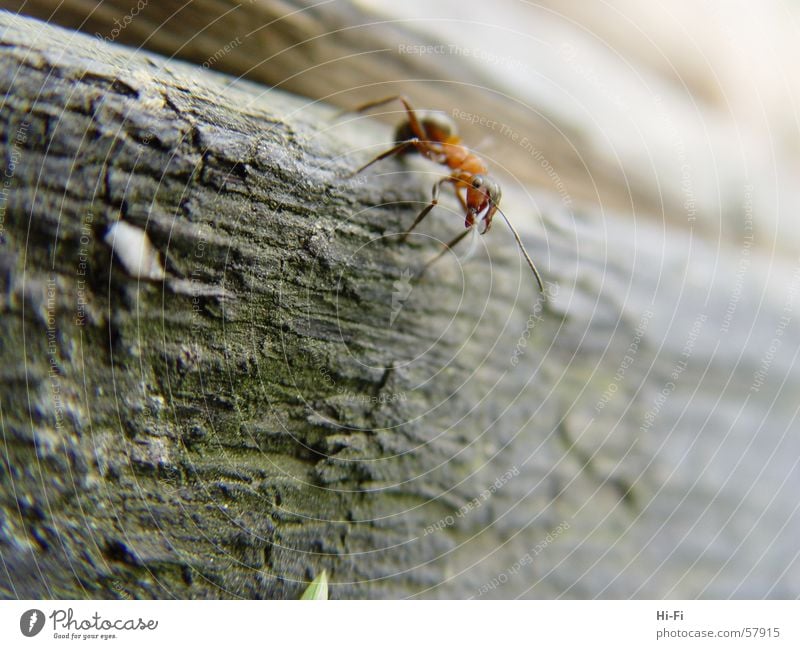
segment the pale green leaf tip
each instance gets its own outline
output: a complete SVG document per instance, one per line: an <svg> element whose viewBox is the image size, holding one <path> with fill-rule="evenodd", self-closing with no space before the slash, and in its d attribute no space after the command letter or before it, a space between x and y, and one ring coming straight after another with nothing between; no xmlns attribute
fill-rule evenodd
<svg viewBox="0 0 800 649"><path fill-rule="evenodd" d="M324 569L309 585L304 592L300 599L303 600L328 600L328 585L327 574Z"/></svg>

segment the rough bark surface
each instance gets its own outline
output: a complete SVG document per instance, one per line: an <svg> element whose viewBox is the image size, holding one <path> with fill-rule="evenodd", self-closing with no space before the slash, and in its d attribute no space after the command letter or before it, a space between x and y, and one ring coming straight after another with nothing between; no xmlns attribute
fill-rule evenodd
<svg viewBox="0 0 800 649"><path fill-rule="evenodd" d="M430 169L390 160L364 179L342 177L392 137L380 125L338 126L325 106L9 15L0 13L0 88L4 94L0 132L5 152L2 237L3 335L0 589L8 597L298 597L310 578L327 568L333 597L727 597L798 596L797 407L780 396L797 393L798 328L792 312L798 272L787 287L768 277L775 264L755 259L742 277L730 273L740 250L717 251L694 239L690 228L669 234L613 215L578 214L531 191L543 216L529 202L525 240L548 281L551 298L544 308L507 232L496 225L481 256L460 267L449 259L413 288L406 280L460 224L445 204L422 235L400 245L395 238L429 196ZM168 280L141 281L127 275L103 240L108 228L120 219L145 231L165 259ZM777 336L781 353L768 353Z"/></svg>

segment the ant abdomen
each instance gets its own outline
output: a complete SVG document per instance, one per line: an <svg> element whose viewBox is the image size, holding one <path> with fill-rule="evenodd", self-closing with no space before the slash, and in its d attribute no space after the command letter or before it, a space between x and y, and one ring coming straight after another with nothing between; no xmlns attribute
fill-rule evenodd
<svg viewBox="0 0 800 649"><path fill-rule="evenodd" d="M398 143L407 141L415 137L410 124L407 120L397 125L395 132L395 141ZM399 152L398 155L405 155L419 153L418 149L414 147L407 147L407 148Z"/></svg>
<svg viewBox="0 0 800 649"><path fill-rule="evenodd" d="M457 128L454 122L445 114L441 112L425 111L417 111L417 118L420 125L424 130L427 136L429 142L444 143L457 134ZM417 137L411 124L407 119L398 125L395 132L395 138L398 143ZM415 148L409 148L403 152L405 154L420 152Z"/></svg>

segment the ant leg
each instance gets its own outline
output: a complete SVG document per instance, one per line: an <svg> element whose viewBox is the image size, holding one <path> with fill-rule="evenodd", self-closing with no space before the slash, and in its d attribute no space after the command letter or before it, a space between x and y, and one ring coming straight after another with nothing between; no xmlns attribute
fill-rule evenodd
<svg viewBox="0 0 800 649"><path fill-rule="evenodd" d="M432 200L418 215L412 224L404 233L401 237L400 241L405 242L410 234L416 227L430 212L438 203L440 190L441 186L446 182L451 181L450 177L446 177L434 183L432 194Z"/></svg>
<svg viewBox="0 0 800 649"><path fill-rule="evenodd" d="M426 263L420 271L415 275L415 280L419 280L431 265L437 261L453 248L471 232L471 228L466 229L452 240L446 244L440 252Z"/></svg>
<svg viewBox="0 0 800 649"><path fill-rule="evenodd" d="M402 152L407 148L415 145L419 141L418 138L413 138L401 142L387 151L379 155L362 166L347 176L352 177L357 175L373 164L391 156L396 155Z"/></svg>
<svg viewBox="0 0 800 649"><path fill-rule="evenodd" d="M364 112L373 108L385 105L397 100L405 99L404 95L392 95L381 99L370 101L350 109L344 109L343 113L349 112L358 113Z"/></svg>
<svg viewBox="0 0 800 649"><path fill-rule="evenodd" d="M416 227L438 203L438 198L441 186L448 181L453 184L454 192L466 213L468 208L465 200L458 191L458 180L453 178L451 175L438 181L433 188L432 200L430 204L420 212L413 223L404 233L401 238L401 242L406 241L408 236Z"/></svg>
<svg viewBox="0 0 800 649"><path fill-rule="evenodd" d="M469 213L469 208L467 204L466 199L459 191L459 179L450 177L453 184L453 190L463 209L465 214Z"/></svg>
<svg viewBox="0 0 800 649"><path fill-rule="evenodd" d="M360 113L398 100L402 103L406 111L410 127L413 134L422 141L426 141L429 139L427 134L417 118L416 113L404 95L395 95L366 103L349 110L342 111L342 115L348 112Z"/></svg>

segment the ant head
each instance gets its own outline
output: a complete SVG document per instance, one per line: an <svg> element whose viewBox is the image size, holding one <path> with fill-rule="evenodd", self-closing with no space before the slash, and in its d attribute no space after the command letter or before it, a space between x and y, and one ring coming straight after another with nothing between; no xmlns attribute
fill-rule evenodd
<svg viewBox="0 0 800 649"><path fill-rule="evenodd" d="M466 222L467 227L471 226L479 215L482 215L481 219L483 223L482 234L490 228L492 219L498 207L502 194L499 184L489 175L475 174L469 182L466 198L468 210Z"/></svg>
<svg viewBox="0 0 800 649"><path fill-rule="evenodd" d="M472 177L471 187L476 190L482 191L487 197L490 203L495 206L499 205L502 195L502 191L499 185L491 176L478 174Z"/></svg>

